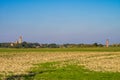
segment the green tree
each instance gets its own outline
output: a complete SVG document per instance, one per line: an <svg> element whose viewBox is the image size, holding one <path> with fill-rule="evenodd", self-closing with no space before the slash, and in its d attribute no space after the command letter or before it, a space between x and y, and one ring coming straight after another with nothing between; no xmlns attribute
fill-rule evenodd
<svg viewBox="0 0 120 80"><path fill-rule="evenodd" d="M48 48L58 48L59 46L57 44L53 43L51 44L50 45L49 43Z"/></svg>
<svg viewBox="0 0 120 80"><path fill-rule="evenodd" d="M98 43L93 43L93 47L97 47L98 45Z"/></svg>

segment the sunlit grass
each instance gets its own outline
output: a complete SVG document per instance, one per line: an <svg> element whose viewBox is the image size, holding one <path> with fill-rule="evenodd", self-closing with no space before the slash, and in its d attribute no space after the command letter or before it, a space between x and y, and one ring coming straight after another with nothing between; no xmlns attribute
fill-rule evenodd
<svg viewBox="0 0 120 80"><path fill-rule="evenodd" d="M90 52L119 52L120 51L120 47L108 47L110 48L102 47L88 47L86 48L17 48L19 49L15 48L0 48L0 52L10 52L8 53L13 52L74 52L76 51L81 52L79 51L83 52L87 52L85 51Z"/></svg>
<svg viewBox="0 0 120 80"><path fill-rule="evenodd" d="M59 62L46 62L48 63L38 64L37 63L36 67L32 68L30 72L28 74L24 75L20 75L8 77L7 79L17 79L32 80L119 80L120 78L120 74L119 72L113 73L115 72L99 72L91 71L87 69L86 70L83 66L79 66L74 64L67 64L66 62L66 66L60 67L59 68L56 66L54 65L58 65L62 63Z"/></svg>

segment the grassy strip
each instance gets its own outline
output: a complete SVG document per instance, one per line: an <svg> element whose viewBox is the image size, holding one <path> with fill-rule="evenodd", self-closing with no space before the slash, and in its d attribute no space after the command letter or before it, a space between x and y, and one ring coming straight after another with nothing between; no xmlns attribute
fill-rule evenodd
<svg viewBox="0 0 120 80"><path fill-rule="evenodd" d="M97 72L88 70L83 67L75 65L68 65L61 67L56 67L55 65L60 63L50 62L52 63L48 63L38 64L37 67L33 68L29 73L28 75L17 75L6 78L6 80L119 80L120 78L120 73L104 72L105 73L101 72Z"/></svg>
<svg viewBox="0 0 120 80"><path fill-rule="evenodd" d="M119 52L120 51L120 47L111 47L107 48L103 47L96 47L92 48L37 48L39 49L33 48L19 48L21 49L13 48L0 48L0 52L73 52L77 51L88 52Z"/></svg>

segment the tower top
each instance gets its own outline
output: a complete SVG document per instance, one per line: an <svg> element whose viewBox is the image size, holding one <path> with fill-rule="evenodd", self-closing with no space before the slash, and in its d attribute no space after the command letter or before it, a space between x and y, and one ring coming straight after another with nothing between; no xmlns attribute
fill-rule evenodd
<svg viewBox="0 0 120 80"><path fill-rule="evenodd" d="M20 36L20 39L22 39L22 36Z"/></svg>

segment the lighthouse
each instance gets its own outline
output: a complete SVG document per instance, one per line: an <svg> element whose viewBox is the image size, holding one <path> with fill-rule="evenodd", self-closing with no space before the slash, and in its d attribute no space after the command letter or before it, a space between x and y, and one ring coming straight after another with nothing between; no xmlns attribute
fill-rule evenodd
<svg viewBox="0 0 120 80"><path fill-rule="evenodd" d="M106 47L109 47L109 39L106 39Z"/></svg>

